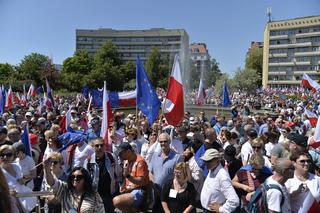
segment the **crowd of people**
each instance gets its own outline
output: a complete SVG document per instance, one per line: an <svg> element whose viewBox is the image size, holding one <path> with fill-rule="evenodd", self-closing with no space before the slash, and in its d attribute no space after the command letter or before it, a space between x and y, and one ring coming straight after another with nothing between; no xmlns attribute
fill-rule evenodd
<svg viewBox="0 0 320 213"><path fill-rule="evenodd" d="M305 113L305 109L320 115L320 105L317 99L312 99L313 93L305 93L306 98L296 99L275 99L273 109L264 114L255 114L250 100L255 97L267 97L268 91L254 95L242 96L233 99L230 115L216 114L208 118L203 110L200 114L192 114L187 111L179 126L168 125L164 116L160 115L154 123L150 125L142 113L126 114L121 111L114 111L109 128L108 141L112 141L112 148L100 137L102 110L98 109L87 110L88 104L71 98L55 97L55 107L38 107L38 100L31 100L26 107L16 106L2 114L0 132L0 212L31 212L38 204L47 212L81 213L104 212L163 212L167 213L208 212L251 212L255 209L259 212L320 212L320 150L316 148L315 129ZM41 199L40 205L34 197L17 196L21 193L50 192ZM70 112L71 118L68 134L63 126L63 119ZM31 155L22 138L27 129L29 133ZM76 142L66 147L66 135L76 138Z"/></svg>

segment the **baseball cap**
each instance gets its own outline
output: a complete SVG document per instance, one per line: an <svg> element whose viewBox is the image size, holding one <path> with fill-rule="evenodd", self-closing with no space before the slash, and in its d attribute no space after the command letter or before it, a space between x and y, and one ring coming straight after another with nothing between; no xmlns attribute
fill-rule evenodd
<svg viewBox="0 0 320 213"><path fill-rule="evenodd" d="M290 133L288 136L288 138L290 141L291 142L302 147L307 147L308 143L308 137L300 134L294 133Z"/></svg>
<svg viewBox="0 0 320 213"><path fill-rule="evenodd" d="M25 115L27 117L28 116L32 117L32 113L28 111Z"/></svg>
<svg viewBox="0 0 320 213"><path fill-rule="evenodd" d="M220 156L219 152L215 149L211 148L207 150L206 151L202 157L199 158L202 159L204 161L209 161L215 158L219 158Z"/></svg>

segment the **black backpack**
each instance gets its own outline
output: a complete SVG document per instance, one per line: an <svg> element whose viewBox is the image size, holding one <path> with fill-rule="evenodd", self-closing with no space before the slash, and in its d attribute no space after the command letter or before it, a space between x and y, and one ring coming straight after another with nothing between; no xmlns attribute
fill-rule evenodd
<svg viewBox="0 0 320 213"><path fill-rule="evenodd" d="M282 196L281 201L281 208L284 202L284 197L283 193L281 189L278 185L272 184L267 185L266 182L265 182L258 187L252 196L248 205L248 212L251 213L268 213L268 205L266 195L267 197L267 191L270 189L276 189L280 191Z"/></svg>

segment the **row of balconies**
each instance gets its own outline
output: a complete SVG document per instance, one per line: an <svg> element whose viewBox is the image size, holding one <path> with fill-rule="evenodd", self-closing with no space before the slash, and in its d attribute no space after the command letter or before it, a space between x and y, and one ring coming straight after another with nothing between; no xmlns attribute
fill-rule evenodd
<svg viewBox="0 0 320 213"><path fill-rule="evenodd" d="M316 71L308 70L310 71L293 71L292 74L295 75L303 75L305 73L310 75L319 74L320 74L320 73L319 73ZM277 76L281 75L283 76L287 75L287 71L274 71L270 72L269 70L268 75L271 76ZM290 70L289 72L291 72Z"/></svg>
<svg viewBox="0 0 320 213"><path fill-rule="evenodd" d="M296 52L295 51L294 56L298 57L301 56L316 56L320 55L320 51L313 51L311 52ZM283 57L287 57L289 55L286 53L270 53L269 56L269 58Z"/></svg>
<svg viewBox="0 0 320 213"><path fill-rule="evenodd" d="M320 34L320 32L310 32L308 33L299 33L294 35L293 37L298 38L310 37L319 36ZM270 40L284 39L288 39L290 37L287 35L277 35L275 36L270 36Z"/></svg>

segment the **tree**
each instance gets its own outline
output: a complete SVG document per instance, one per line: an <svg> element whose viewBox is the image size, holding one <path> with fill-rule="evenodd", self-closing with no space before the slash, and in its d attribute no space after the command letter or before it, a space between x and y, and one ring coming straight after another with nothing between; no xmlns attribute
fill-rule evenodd
<svg viewBox="0 0 320 213"><path fill-rule="evenodd" d="M235 89L239 89L243 91L250 92L248 93L255 92L260 86L261 85L257 83L260 82L261 82L261 76L258 75L256 70L252 69L246 69L248 68L242 69L238 68L234 77L234 81L233 81Z"/></svg>
<svg viewBox="0 0 320 213"><path fill-rule="evenodd" d="M85 84L84 80L93 68L93 58L89 56L88 52L83 50L82 50L75 52L74 56L68 58L64 60L63 64L62 75L62 81L66 88L70 91L80 91L81 89Z"/></svg>
<svg viewBox="0 0 320 213"><path fill-rule="evenodd" d="M147 59L145 68L149 78L154 88L159 87L166 88L168 83L169 74L170 70L168 65L169 61L168 58L164 58L156 47L153 47L151 52L148 58Z"/></svg>
<svg viewBox="0 0 320 213"><path fill-rule="evenodd" d="M212 58L210 63L211 63L210 67L212 68L205 74L204 79L204 84L208 87L212 85L215 85L218 78L220 78L222 75L221 71L219 67L219 63L215 60L217 59Z"/></svg>
<svg viewBox="0 0 320 213"><path fill-rule="evenodd" d="M90 73L86 76L85 81L86 85L93 88L102 87L104 81L106 81L108 90L113 91L119 91L123 90L124 80L124 76L122 72L121 65L121 60L117 51L117 47L110 41L109 41L102 45L102 46L94 56L93 64L93 68Z"/></svg>
<svg viewBox="0 0 320 213"><path fill-rule="evenodd" d="M0 83L3 84L8 84L8 83L13 76L14 76L15 72L15 70L13 66L7 63L3 64L0 64Z"/></svg>
<svg viewBox="0 0 320 213"><path fill-rule="evenodd" d="M121 65L121 72L123 73L124 79L124 90L132 90L136 88L136 66L134 62L132 61L130 61L123 65Z"/></svg>
<svg viewBox="0 0 320 213"><path fill-rule="evenodd" d="M18 80L28 80L32 79L35 83L37 85L42 85L43 83L43 78L46 71L50 65L50 61L49 57L38 53L32 53L29 55L25 56L23 60L21 62L17 67L16 69L18 74L17 76Z"/></svg>
<svg viewBox="0 0 320 213"><path fill-rule="evenodd" d="M262 78L263 60L263 49L261 48L252 48L248 53L246 57L245 66L246 69L251 69L256 70L257 75L259 75L261 79L261 80L257 82L260 87L262 84Z"/></svg>
<svg viewBox="0 0 320 213"><path fill-rule="evenodd" d="M224 73L220 75L219 76L216 81L215 84L215 95L221 96L223 91L224 82L226 81L228 86L229 93L231 93L233 91L234 85L233 87L234 83L233 80L229 78L229 76L225 73Z"/></svg>

